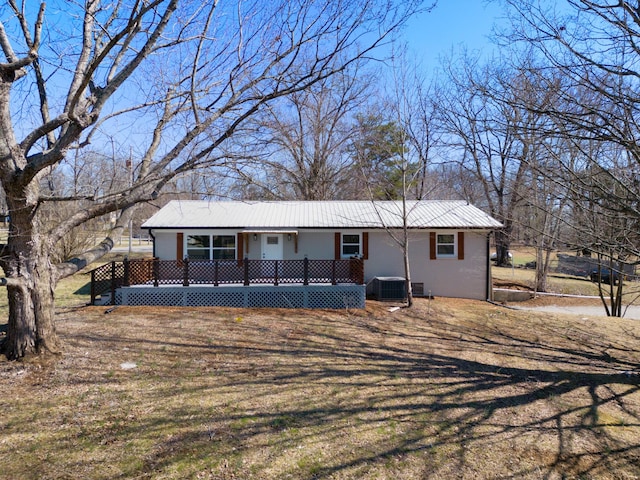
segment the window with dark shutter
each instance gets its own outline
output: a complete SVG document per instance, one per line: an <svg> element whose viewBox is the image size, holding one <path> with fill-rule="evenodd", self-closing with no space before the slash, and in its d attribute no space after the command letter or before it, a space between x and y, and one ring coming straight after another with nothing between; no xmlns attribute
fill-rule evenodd
<svg viewBox="0 0 640 480"><path fill-rule="evenodd" d="M429 241L429 257L431 260L438 259L455 259L464 260L464 232L446 232L430 232Z"/></svg>

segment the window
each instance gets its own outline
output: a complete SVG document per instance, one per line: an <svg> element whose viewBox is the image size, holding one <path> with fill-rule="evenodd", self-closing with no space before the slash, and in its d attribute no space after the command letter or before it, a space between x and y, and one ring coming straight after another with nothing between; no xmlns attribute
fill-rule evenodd
<svg viewBox="0 0 640 480"><path fill-rule="evenodd" d="M446 234L437 234L436 241L436 247L437 257L441 258L444 257L455 257L455 234L451 233Z"/></svg>
<svg viewBox="0 0 640 480"><path fill-rule="evenodd" d="M235 235L189 235L186 240L187 246L187 257L191 260L202 260L235 259Z"/></svg>
<svg viewBox="0 0 640 480"><path fill-rule="evenodd" d="M210 235L187 235L187 257L191 260L206 260L210 259Z"/></svg>
<svg viewBox="0 0 640 480"><path fill-rule="evenodd" d="M231 235L222 235L218 236L214 235L213 238L213 259L217 260L220 259L235 259L235 236Z"/></svg>
<svg viewBox="0 0 640 480"><path fill-rule="evenodd" d="M341 254L342 258L348 258L360 255L361 251L360 234L343 234L342 239Z"/></svg>

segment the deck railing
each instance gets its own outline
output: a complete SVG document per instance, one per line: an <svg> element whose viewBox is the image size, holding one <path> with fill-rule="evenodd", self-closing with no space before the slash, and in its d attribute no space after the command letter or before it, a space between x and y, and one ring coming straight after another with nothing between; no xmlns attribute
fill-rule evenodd
<svg viewBox="0 0 640 480"><path fill-rule="evenodd" d="M111 294L111 304L115 302L115 290L122 286L145 285L177 285L186 286L202 284L214 285L237 284L244 285L269 284L273 285L288 284L330 284L335 285L341 283L364 284L364 265L362 259L320 260L250 260L245 258L241 260L173 260L143 259L127 260L108 263L91 271L91 304L99 296L107 293Z"/></svg>

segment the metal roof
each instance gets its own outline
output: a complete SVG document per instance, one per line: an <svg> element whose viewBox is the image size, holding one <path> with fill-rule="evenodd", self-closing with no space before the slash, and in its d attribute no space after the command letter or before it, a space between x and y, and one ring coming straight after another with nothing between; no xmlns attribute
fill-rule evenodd
<svg viewBox="0 0 640 480"><path fill-rule="evenodd" d="M170 202L144 223L141 227L159 229L163 228L182 229L207 228L269 229L316 228L355 228L359 229L394 228L402 228L402 202L397 201L207 201L175 200ZM409 228L467 228L488 229L501 228L502 224L476 207L464 201L423 201L407 201L408 223Z"/></svg>

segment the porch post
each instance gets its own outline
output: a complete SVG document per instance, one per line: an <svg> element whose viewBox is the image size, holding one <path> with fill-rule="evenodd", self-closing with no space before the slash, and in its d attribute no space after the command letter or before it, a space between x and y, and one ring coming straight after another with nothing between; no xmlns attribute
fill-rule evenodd
<svg viewBox="0 0 640 480"><path fill-rule="evenodd" d="M128 258L129 257L125 257L123 261L124 272L123 285L124 286L130 286L130 262Z"/></svg>
<svg viewBox="0 0 640 480"><path fill-rule="evenodd" d="M153 262L152 270L153 278L153 283L154 287L158 287L159 285L158 276L159 278L159 259L154 257Z"/></svg>
<svg viewBox="0 0 640 480"><path fill-rule="evenodd" d="M309 283L309 261L307 257L305 256L303 263L303 285L307 286Z"/></svg>
<svg viewBox="0 0 640 480"><path fill-rule="evenodd" d="M90 286L91 305L95 305L95 296L96 298L95 289L95 269L91 271L91 288Z"/></svg>
<svg viewBox="0 0 640 480"><path fill-rule="evenodd" d="M219 284L219 262L218 260L214 260L214 286L218 286Z"/></svg>
<svg viewBox="0 0 640 480"><path fill-rule="evenodd" d="M249 261L248 257L245 257L244 262L244 285L247 286L249 285Z"/></svg>
<svg viewBox="0 0 640 480"><path fill-rule="evenodd" d="M337 260L333 260L332 263L332 285L336 285L337 284L336 277L336 264Z"/></svg>
<svg viewBox="0 0 640 480"><path fill-rule="evenodd" d="M116 287L115 283L116 263L117 262L113 261L111 263L111 305L115 305L115 293Z"/></svg>
<svg viewBox="0 0 640 480"><path fill-rule="evenodd" d="M183 263L183 286L189 286L189 261L188 257L185 257Z"/></svg>
<svg viewBox="0 0 640 480"><path fill-rule="evenodd" d="M274 275L274 285L277 286L278 286L278 260L275 260Z"/></svg>

